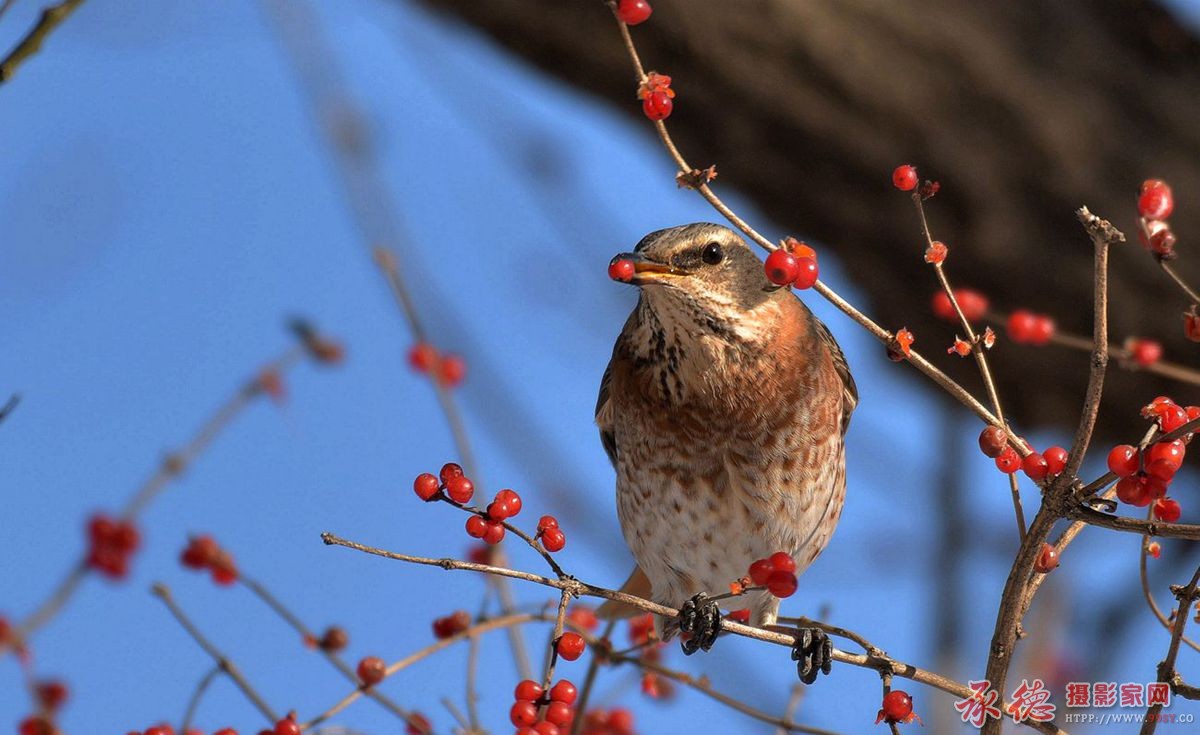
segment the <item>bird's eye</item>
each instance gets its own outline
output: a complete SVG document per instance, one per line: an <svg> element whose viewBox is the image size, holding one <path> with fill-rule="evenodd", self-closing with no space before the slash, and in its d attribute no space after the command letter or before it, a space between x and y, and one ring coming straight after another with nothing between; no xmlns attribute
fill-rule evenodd
<svg viewBox="0 0 1200 735"><path fill-rule="evenodd" d="M701 255L703 262L710 265L716 265L723 261L724 257L724 253L720 244L716 242L710 242L704 248Z"/></svg>

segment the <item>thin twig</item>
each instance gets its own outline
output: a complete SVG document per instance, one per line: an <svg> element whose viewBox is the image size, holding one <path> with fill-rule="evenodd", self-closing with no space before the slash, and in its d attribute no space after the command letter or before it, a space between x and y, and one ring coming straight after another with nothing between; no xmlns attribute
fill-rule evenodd
<svg viewBox="0 0 1200 735"><path fill-rule="evenodd" d="M1149 555L1148 548L1150 537L1143 537L1139 547L1139 574L1143 595L1150 610L1164 628L1169 631L1173 629L1173 624L1162 611L1154 597L1150 587L1148 576L1147 561ZM1193 649L1200 652L1200 646L1185 635L1181 640ZM1146 515L1149 520L1153 515L1153 504Z"/></svg>
<svg viewBox="0 0 1200 735"><path fill-rule="evenodd" d="M467 661L466 684L465 700L469 715L469 729L474 732L482 732L478 708L478 696L476 683L478 671L480 643L478 636L469 637L469 647Z"/></svg>
<svg viewBox="0 0 1200 735"><path fill-rule="evenodd" d="M1162 270L1174 281L1193 303L1200 304L1200 296L1175 270L1168 260L1163 259L1159 259L1159 264Z"/></svg>
<svg viewBox="0 0 1200 735"><path fill-rule="evenodd" d="M321 538L326 544L341 546L384 558L453 570L481 572L527 581L567 592L576 597L590 596L622 602L662 617L672 619L678 616L678 610L629 594L585 583L573 578L555 579L528 572L448 558L429 558L396 553L348 540L326 531ZM964 685L925 669L901 662L891 657L848 653L835 648L832 655L833 660L862 668L884 671L925 684L962 698L971 697L973 691ZM722 619L721 628L730 633L790 648L796 643L794 635L761 629ZM1021 723L1045 733L1062 733L1060 729L1046 723L1026 722ZM423 657L450 644L453 639L447 639L421 652ZM407 659L388 668L391 673L411 662Z"/></svg>
<svg viewBox="0 0 1200 735"><path fill-rule="evenodd" d="M58 4L45 8L42 12L37 22L6 57L0 63L0 85L12 78L20 65L39 51L44 40L82 4L83 0L64 0ZM7 9L6 5L0 12Z"/></svg>
<svg viewBox="0 0 1200 735"><path fill-rule="evenodd" d="M240 572L237 580L276 613L306 641L318 641L314 632L262 584ZM407 723L411 722L412 713L373 687L365 689L365 694L396 716ZM350 682L357 685L361 683L356 671L337 653L317 645L317 651Z"/></svg>
<svg viewBox="0 0 1200 735"><path fill-rule="evenodd" d="M0 422L4 422L16 407L20 401L20 394L13 393L1 408L0 406Z"/></svg>
<svg viewBox="0 0 1200 735"><path fill-rule="evenodd" d="M274 19L311 106L311 110L330 151L365 243L369 246L414 337L420 343L430 342L419 311L401 276L394 251L403 240L403 228L380 170L378 158L371 152L367 118L347 94L332 50L326 42L310 7L301 1L269 0L266 4ZM435 374L430 381L451 432L460 462L468 475L482 485L471 443L459 408L450 390ZM517 667L523 678L532 678L532 668L520 628L510 628L507 635ZM515 609L515 601L504 580L489 580L495 584L502 609L507 613ZM499 547L495 552L503 560Z"/></svg>
<svg viewBox="0 0 1200 735"><path fill-rule="evenodd" d="M987 347L977 336L971 323L963 311L946 274L943 262L939 260L932 263L937 278L959 319L960 326L964 329L967 340L972 347L972 353L988 396L991 407L999 421L998 425L1008 437L1014 433L1007 428L999 396L986 355ZM1016 473L1008 473L1008 479L1015 517L1019 533L1019 540L1023 541L1026 533L1026 524ZM920 190L913 192L911 198L918 213L927 248L932 249L934 242L929 226Z"/></svg>
<svg viewBox="0 0 1200 735"><path fill-rule="evenodd" d="M267 719L272 725L280 719L270 706L244 676L234 662L213 645L196 627L174 600L170 590L165 584L155 583L152 588L153 593L161 600L184 629L195 641L214 661L220 669L231 678L247 698Z"/></svg>
<svg viewBox="0 0 1200 735"><path fill-rule="evenodd" d="M213 666L200 680L197 685L190 698L183 717L180 732L184 733L188 732L199 704L211 683L222 671L220 664Z"/></svg>
<svg viewBox="0 0 1200 735"><path fill-rule="evenodd" d="M1172 633L1166 656L1158 665L1158 681L1169 684L1174 689L1180 678L1175 669L1175 663L1183 636L1183 632L1187 624L1191 605L1197 598L1197 589L1200 582L1200 568L1197 569L1186 588L1176 590L1178 601ZM1148 708L1140 733L1142 735L1152 735L1156 728L1159 714L1164 706L1160 704L1155 704Z"/></svg>

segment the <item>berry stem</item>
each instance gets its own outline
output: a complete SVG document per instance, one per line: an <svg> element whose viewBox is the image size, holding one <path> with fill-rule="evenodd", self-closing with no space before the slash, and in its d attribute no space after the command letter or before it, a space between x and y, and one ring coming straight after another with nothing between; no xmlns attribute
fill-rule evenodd
<svg viewBox="0 0 1200 735"><path fill-rule="evenodd" d="M319 636L261 583L243 573L239 573L238 580L242 585L265 604L300 635L303 640L317 640ZM360 684L360 680L354 668L334 651L318 646L317 651L352 684L356 685ZM410 720L412 713L381 692L375 687L365 688L365 694L374 700L397 717L406 722Z"/></svg>
<svg viewBox="0 0 1200 735"><path fill-rule="evenodd" d="M1014 447L1022 457L1030 453L1028 447L1021 447L1012 439L1015 435L1007 426L999 396L986 355L987 350L981 345L972 325L963 310L945 272L943 261L931 263L937 278L957 316L969 343L975 348L971 351L976 363L992 409L998 421L995 425L1004 430ZM1016 474L1009 472L1008 480L1020 542L1025 540L1027 526ZM928 249L932 249L934 242L929 226L920 190L912 192L911 199L919 216L922 232Z"/></svg>
<svg viewBox="0 0 1200 735"><path fill-rule="evenodd" d="M946 391L953 397L988 423L999 425L1003 423L970 393L913 349L905 359ZM893 342L894 336L844 299L818 279L811 288L869 332L886 347ZM696 177L696 189L706 201L732 224L761 247L769 252L776 250L779 246L763 236L732 210L716 195L702 177ZM652 122L669 155L684 174L694 171L675 145L664 122L660 120ZM616 21L627 52L632 62L639 84L648 78L626 24ZM1028 445L1017 439L1017 450L1023 455L1031 451Z"/></svg>
<svg viewBox="0 0 1200 735"><path fill-rule="evenodd" d="M152 593L160 599L183 628L193 639L214 661L221 671L230 677L247 698L271 724L277 722L280 718L240 671L236 664L209 641L186 615L174 599L170 589L159 581L152 586Z"/></svg>
<svg viewBox="0 0 1200 735"><path fill-rule="evenodd" d="M180 732L187 733L189 730L196 711L200 703L213 680L220 674L222 670L219 664L212 667L198 682L187 704L180 728Z"/></svg>
<svg viewBox="0 0 1200 735"><path fill-rule="evenodd" d="M1139 573L1143 596L1150 610L1165 630L1171 631L1173 624L1162 611L1155 599L1149 584L1147 564L1148 550L1150 536L1143 536L1139 549ZM1194 650L1200 652L1200 645L1185 635L1181 640ZM1153 504L1147 510L1147 520L1153 520Z"/></svg>

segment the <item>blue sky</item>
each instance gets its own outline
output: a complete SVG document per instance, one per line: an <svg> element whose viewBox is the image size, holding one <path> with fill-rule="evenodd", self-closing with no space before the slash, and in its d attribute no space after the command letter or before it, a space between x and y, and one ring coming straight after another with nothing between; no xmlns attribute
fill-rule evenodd
<svg viewBox="0 0 1200 735"><path fill-rule="evenodd" d="M178 717L208 662L147 591L154 580L166 581L203 630L233 657L276 707L309 716L339 699L347 685L245 591L219 589L175 560L188 532L210 531L315 628L335 621L351 631L350 658L374 653L392 661L429 642L432 618L479 603L480 581L323 547L321 530L413 554L460 555L467 546L459 514L413 502L410 478L456 457L430 389L403 364L410 336L369 258L270 18L256 4L86 3L0 94L0 336L0 391L20 391L25 401L0 429L1 523L0 614L21 617L38 604L81 551L85 518L96 509L114 509L247 376L288 344L284 319L302 313L345 341L349 359L336 370L303 365L288 378L288 403L253 405L143 517L144 547L123 585L89 579L69 607L33 641L38 673L66 678L75 693L62 718L67 732L119 732ZM636 295L604 276L609 258L655 228L716 217L700 199L675 187L672 168L645 124L515 63L482 38L407 4L360 0L321 15L352 95L366 109L390 190L408 236L399 247L409 283L440 345L466 355L471 373L460 395L488 488L517 487L530 515L558 512L570 539L562 563L584 580L616 586L631 565L616 524L610 470L591 423L596 388L616 334ZM931 401L930 389L841 316L814 297L807 299L844 345L863 396L850 433L849 500L838 535L784 609L808 615L828 606L831 621L858 630L899 658L932 668L938 502L933 488L947 456L961 453L961 498L971 530L960 588L966 656L947 671L964 679L981 670L997 599L1015 542L1005 483L972 447L975 425ZM1072 550L1029 622L1050 641L1086 641L1088 607L1136 591L1136 538L1090 532ZM785 652L730 638L705 657L667 659L770 711L782 711L795 672ZM878 678L869 671L841 667L809 692L800 713L805 723L851 732L867 731L878 705ZM691 692L665 705L641 702L626 673L610 672L597 691L634 705L642 732L670 732L685 715L720 731L767 731ZM431 715L442 733L451 723L438 698L460 698L465 649L427 660L384 686L392 696ZM1150 681L1167 639L1141 607L1139 634L1113 643L1117 668L1091 674L1116 681ZM515 674L502 637L484 643L482 713L494 731L505 732ZM198 725L254 730L260 721L231 685L223 681L201 707ZM15 662L0 659L0 728L28 711ZM365 732L395 731L386 712L361 702L337 721ZM9 44L32 21L37 7L25 1L0 22L0 40ZM864 302L838 262L823 255L822 277L854 302ZM951 698L911 685L923 718L950 711ZM769 233L786 234L729 193L734 204ZM530 607L550 598L540 589L517 588ZM516 550L516 563L536 570L538 559ZM941 438L945 421L955 422L958 441ZM580 678L582 661L562 671Z"/></svg>

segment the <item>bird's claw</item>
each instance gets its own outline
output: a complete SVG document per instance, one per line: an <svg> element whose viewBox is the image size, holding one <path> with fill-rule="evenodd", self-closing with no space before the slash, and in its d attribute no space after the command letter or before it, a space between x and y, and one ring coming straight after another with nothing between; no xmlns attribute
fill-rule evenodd
<svg viewBox="0 0 1200 735"><path fill-rule="evenodd" d="M690 655L699 650L709 651L715 641L721 628L721 615L717 604L709 599L705 593L699 593L684 603L679 612L679 629L682 634L681 639L681 646L685 655Z"/></svg>
<svg viewBox="0 0 1200 735"><path fill-rule="evenodd" d="M816 628L800 628L792 649L791 658L797 662L797 670L800 680L807 685L814 683L819 673L830 674L832 659L832 643L829 637L822 631Z"/></svg>

